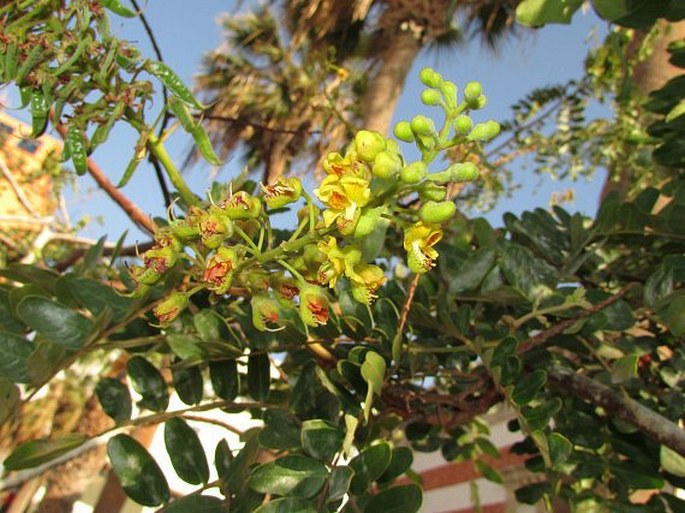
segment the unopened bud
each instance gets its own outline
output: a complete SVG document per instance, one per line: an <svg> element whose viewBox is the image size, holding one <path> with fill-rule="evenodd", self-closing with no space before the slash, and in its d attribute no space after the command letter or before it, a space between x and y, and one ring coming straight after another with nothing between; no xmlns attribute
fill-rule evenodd
<svg viewBox="0 0 685 513"><path fill-rule="evenodd" d="M408 121L399 121L395 126L393 132L396 137L400 140L409 143L414 142L415 137L410 124Z"/></svg>
<svg viewBox="0 0 685 513"><path fill-rule="evenodd" d="M387 151L383 151L378 153L373 163L372 170L372 174L380 178L387 179L391 178L398 174L402 167L402 160L398 153Z"/></svg>
<svg viewBox="0 0 685 513"><path fill-rule="evenodd" d="M400 180L406 184L413 184L418 183L425 177L427 170L427 166L424 162L420 161L416 161L408 165L403 168L400 173Z"/></svg>
<svg viewBox="0 0 685 513"><path fill-rule="evenodd" d="M492 139L498 135L500 131L500 125L495 121L491 120L483 123L477 123L473 129L467 137L467 140L472 141L488 141Z"/></svg>
<svg viewBox="0 0 685 513"><path fill-rule="evenodd" d="M386 149L386 142L384 137L379 132L364 130L360 130L355 136L354 141L358 158L368 163L373 163L377 155L381 152Z"/></svg>
<svg viewBox="0 0 685 513"><path fill-rule="evenodd" d="M456 206L454 202L450 201L434 202L436 201L428 201L422 205L419 211L419 216L422 221L427 224L438 224L443 223L452 218L456 212Z"/></svg>

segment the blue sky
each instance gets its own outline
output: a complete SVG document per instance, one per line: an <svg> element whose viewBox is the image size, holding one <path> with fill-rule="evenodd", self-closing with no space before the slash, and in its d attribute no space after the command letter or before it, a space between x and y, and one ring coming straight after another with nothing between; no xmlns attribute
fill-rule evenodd
<svg viewBox="0 0 685 513"><path fill-rule="evenodd" d="M597 44L606 30L606 25L592 13L578 12L570 26L553 26L529 32L503 46L496 56L476 41L452 52L424 53L415 64L396 114L396 119L409 119L423 108L418 99L422 87L418 80L418 71L425 66L432 66L460 86L471 80L481 81L490 103L483 112L483 117L506 120L511 114L510 106L535 87L560 83L582 76L582 64L588 48ZM202 55L221 43L221 30L216 21L220 14L232 11L234 2L223 0L149 0L144 9L166 61L188 84L192 84L192 76L198 72ZM538 207L547 208L551 192L573 187L576 192L575 202L565 207L591 215L596 211L601 178L590 182L562 183L519 172L514 180L522 186L511 198L503 199L487 217L493 224L500 224L501 215L508 210L516 213ZM93 219L85 231L86 235L96 237L106 234L113 241L130 225L123 213L101 192L96 190L88 177L77 179L77 191L68 195L71 213L75 219L88 215ZM120 178L131 156L136 139L133 130L127 127L117 127L108 142L96 150L93 157L115 183ZM151 167L143 163L123 192L153 216L164 215L163 201L156 184ZM112 17L112 28L117 35L139 45L145 56L154 57L140 20ZM199 194L206 190L211 180L209 167L197 166L187 172L186 176L192 188ZM183 133L170 140L169 151L179 164L190 142ZM231 158L212 179L228 180L240 170L241 165L237 158ZM134 228L129 231L128 243L147 238ZM250 2L243 2L242 10L249 8ZM591 37L592 32L599 32L600 36ZM154 105L155 113L161 105Z"/></svg>

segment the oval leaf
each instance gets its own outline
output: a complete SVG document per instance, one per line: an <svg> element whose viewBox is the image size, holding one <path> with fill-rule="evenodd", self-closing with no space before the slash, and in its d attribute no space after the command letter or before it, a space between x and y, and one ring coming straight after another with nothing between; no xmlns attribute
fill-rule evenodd
<svg viewBox="0 0 685 513"><path fill-rule="evenodd" d="M203 382L202 373L199 366L198 365L181 368L172 367L172 378L174 387L181 401L188 405L194 405L200 403L203 397Z"/></svg>
<svg viewBox="0 0 685 513"><path fill-rule="evenodd" d="M522 377L518 382L513 390L511 398L518 405L525 405L532 401L541 389L547 379L547 373L541 369L537 369L529 374Z"/></svg>
<svg viewBox="0 0 685 513"><path fill-rule="evenodd" d="M371 498L364 509L364 513L415 513L419 511L422 503L422 492L420 487L414 484L399 486L386 489Z"/></svg>
<svg viewBox="0 0 685 513"><path fill-rule="evenodd" d="M120 434L109 440L107 448L108 455L112 465L113 470L126 494L132 499L140 504L147 506L156 506L169 500L170 493L168 484L159 466L142 445L128 435Z"/></svg>
<svg viewBox="0 0 685 513"><path fill-rule="evenodd" d="M237 362L233 360L210 361L209 368L210 378L213 389L217 396L224 400L231 401L237 397L240 387L239 375L237 368Z"/></svg>
<svg viewBox="0 0 685 513"><path fill-rule="evenodd" d="M112 378L104 378L96 385L96 394L101 405L105 413L118 423L131 419L132 409L132 400L128 387L119 380Z"/></svg>
<svg viewBox="0 0 685 513"><path fill-rule="evenodd" d="M390 445L386 441L363 449L355 458L350 461L349 466L354 470L355 474L351 484L351 489L353 493L358 494L364 493L372 482L379 478L383 474L390 464L392 451Z"/></svg>
<svg viewBox="0 0 685 513"><path fill-rule="evenodd" d="M163 509L163 513L226 513L227 508L223 501L215 497L200 495L190 495L173 501L168 506Z"/></svg>
<svg viewBox="0 0 685 513"><path fill-rule="evenodd" d="M308 498L312 497L321 490L328 476L328 472L323 463L308 457L299 455L289 455L259 466L253 471L248 480L248 484L253 490L263 493L270 493L280 495Z"/></svg>
<svg viewBox="0 0 685 513"><path fill-rule="evenodd" d="M248 365L247 386L248 394L257 401L264 401L267 397L269 393L270 383L270 361L267 353L261 353L248 356Z"/></svg>
<svg viewBox="0 0 685 513"><path fill-rule="evenodd" d="M176 417L168 420L165 424L164 436L166 449L175 470L179 477L190 484L208 483L209 475L209 469L207 459L197 433L181 418Z"/></svg>
<svg viewBox="0 0 685 513"><path fill-rule="evenodd" d="M350 487L351 481L354 475L354 471L348 466L337 466L332 469L329 482L328 495L328 501L333 502L342 499L348 491Z"/></svg>
<svg viewBox="0 0 685 513"><path fill-rule="evenodd" d="M92 321L76 311L66 306L41 296L27 296L18 304L17 314L26 324L49 340L72 350L80 349L86 342L93 326Z"/></svg>
<svg viewBox="0 0 685 513"><path fill-rule="evenodd" d="M0 378L0 426L10 418L18 404L20 396L19 389L16 385L9 380L4 378Z"/></svg>
<svg viewBox="0 0 685 513"><path fill-rule="evenodd" d="M158 412L164 412L168 406L169 398L166 384L161 374L152 364L142 357L138 356L134 356L129 360L127 372L132 384L134 390L140 394L142 398L139 404L142 408L146 408Z"/></svg>
<svg viewBox="0 0 685 513"><path fill-rule="evenodd" d="M319 511L312 502L301 498L287 497L274 500L267 503L254 510L254 513L316 513Z"/></svg>
<svg viewBox="0 0 685 513"><path fill-rule="evenodd" d="M83 444L87 439L86 435L78 434L71 434L62 438L51 440L34 440L24 443L12 452L4 461L4 466L6 470L18 470L35 467L52 460L62 455Z"/></svg>
<svg viewBox="0 0 685 513"><path fill-rule="evenodd" d="M21 383L28 383L30 379L27 363L27 359L34 349L34 344L28 341L23 337L5 332L0 332L0 354L3 356L0 359L0 377L4 377L14 382Z"/></svg>
<svg viewBox="0 0 685 513"><path fill-rule="evenodd" d="M324 461L329 461L337 453L341 450L343 441L343 435L335 424L329 421L318 419L314 419L303 422L301 429L301 440L302 446L305 452L314 458Z"/></svg>

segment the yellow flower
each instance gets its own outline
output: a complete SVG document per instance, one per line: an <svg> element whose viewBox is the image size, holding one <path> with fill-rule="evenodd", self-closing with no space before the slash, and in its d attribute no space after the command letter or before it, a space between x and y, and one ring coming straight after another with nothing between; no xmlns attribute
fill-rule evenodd
<svg viewBox="0 0 685 513"><path fill-rule="evenodd" d="M371 192L369 186L369 180L349 175L340 176L336 175L328 175L321 183L320 187L314 191L317 197L329 208L323 212L324 225L328 228L334 221L342 234L349 235L353 232L361 214L361 210L369 201Z"/></svg>
<svg viewBox="0 0 685 513"><path fill-rule="evenodd" d="M430 270L435 264L434 260L438 257L438 252L432 247L442 239L443 233L439 227L434 225L424 224L421 220L405 231L404 240L404 248L408 253L408 265L411 270L416 273L424 273Z"/></svg>
<svg viewBox="0 0 685 513"><path fill-rule="evenodd" d="M332 289L336 284L338 279L344 275L348 276L351 280L361 280L361 277L354 270L361 258L361 252L356 246L347 246L344 248L338 248L337 241L333 236L329 236L324 240L320 241L317 245L318 250L325 255L326 259L319 268L318 275L318 282L321 284L328 284Z"/></svg>
<svg viewBox="0 0 685 513"><path fill-rule="evenodd" d="M352 294L356 301L365 304L369 304L377 298L376 291L382 286L386 279L383 269L376 265L363 263L355 266L355 272L359 279L357 280L353 279L351 288Z"/></svg>

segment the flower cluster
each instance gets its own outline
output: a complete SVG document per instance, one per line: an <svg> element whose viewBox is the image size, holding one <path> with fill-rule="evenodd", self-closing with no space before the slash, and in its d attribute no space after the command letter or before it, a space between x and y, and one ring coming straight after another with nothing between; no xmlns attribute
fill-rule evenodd
<svg viewBox="0 0 685 513"><path fill-rule="evenodd" d="M249 306L254 327L261 331L282 329L286 323L301 321L305 326L314 327L329 322L330 304L326 288L335 289L342 280L346 282L355 300L364 304L373 303L386 280L385 269L373 262L378 255L369 250L370 242L384 238L389 225L393 223L402 231L408 266L414 273L424 273L434 268L438 253L435 247L443 237L443 227L456 213L456 204L447 197L447 185L452 182L474 181L479 175L474 163L455 163L442 170L432 171L430 165L440 153L459 143L490 140L500 129L493 121L473 125L467 114L469 110L482 108L487 103L478 83L467 84L462 103L457 102L457 87L431 70L422 70L421 79L429 88L421 95L424 104L441 106L445 113L445 125L439 132L430 118L421 115L397 124L394 133L399 140L416 143L422 159L406 163L397 142L376 132L360 130L343 153L329 153L321 162L326 175L313 193L323 206L321 210L305 192L298 178L279 177L273 184L261 186L255 195L250 187L229 192L217 203L211 201L205 208L191 206L182 218L173 220L156 234L156 244L142 255L142 265L131 267L131 274L138 287L134 294L142 294L175 267L185 265L183 288L161 301L153 310L161 325L168 325L183 311L193 293L203 289L218 297L241 296ZM270 227L268 215L301 200L306 204L297 213L298 226L286 240L276 239Z"/></svg>

